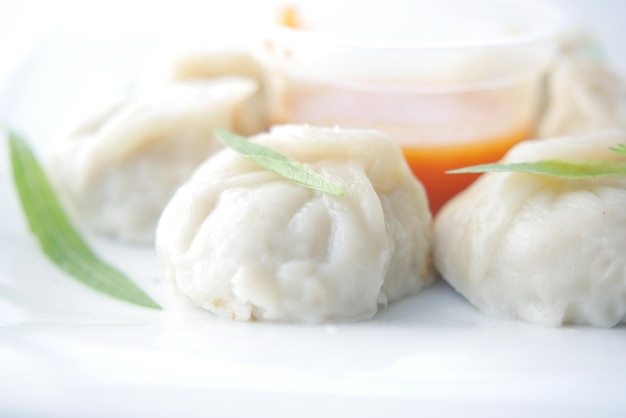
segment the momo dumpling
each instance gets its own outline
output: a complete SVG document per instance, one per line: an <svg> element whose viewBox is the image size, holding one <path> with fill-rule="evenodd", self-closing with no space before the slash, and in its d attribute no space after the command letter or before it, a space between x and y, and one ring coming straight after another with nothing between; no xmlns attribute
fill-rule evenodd
<svg viewBox="0 0 626 418"><path fill-rule="evenodd" d="M140 91L151 91L163 84L175 81L213 79L228 76L238 76L251 79L262 85L264 72L261 65L251 52L242 49L206 48L194 48L181 51L179 46L173 51L162 53L147 60L145 67L140 73L136 81L136 89Z"/></svg>
<svg viewBox="0 0 626 418"><path fill-rule="evenodd" d="M602 57L598 45L590 35L576 31L565 35L561 42L561 52L549 74L546 83L546 103L537 128L537 137L544 138L558 136L587 134L612 129L620 129L626 133L626 84L611 69Z"/></svg>
<svg viewBox="0 0 626 418"><path fill-rule="evenodd" d="M217 315L241 321L252 319L291 322L351 321L372 318L380 306L419 290L431 280L431 218L424 189L412 175L398 146L382 133L366 130L348 130L291 125L284 125L250 139L304 164L345 189L345 196L337 197L303 187L260 167L229 149L221 151L200 167L189 181L179 189L164 211L157 230L156 246L166 278L172 282L177 293Z"/></svg>
<svg viewBox="0 0 626 418"><path fill-rule="evenodd" d="M610 327L624 320L626 312L626 197L626 176L607 176L576 180L566 180L539 175L518 173L488 173L443 207L435 220L435 266L444 278L482 312L496 317L521 319L528 322L550 326L566 324L586 324L601 327ZM575 160L615 160L626 161L626 157L610 151L608 147L623 143L626 137L618 132L586 136L527 141L515 146L502 161L508 163L554 159Z"/></svg>
<svg viewBox="0 0 626 418"><path fill-rule="evenodd" d="M153 240L158 219L167 202L178 188L204 160L222 146L213 135L214 128L233 129L237 107L255 93L257 86L253 81L242 78L230 78L207 82L183 82L172 85L151 97L132 98L113 106L94 118L89 120L55 144L51 161L51 174L66 204L78 219L94 230L132 242L149 242Z"/></svg>
<svg viewBox="0 0 626 418"><path fill-rule="evenodd" d="M179 80L212 78L233 75L251 78L259 83L263 81L263 71L260 64L250 52L238 50L210 50L208 51L182 54L176 59L172 61L171 72L171 77Z"/></svg>
<svg viewBox="0 0 626 418"><path fill-rule="evenodd" d="M213 80L225 77L237 76L250 79L258 85L258 89L235 113L234 131L243 135L252 135L267 130L269 126L265 103L264 80L264 69L250 51L235 48L229 49L215 48L201 48L181 51L176 47L175 52L165 53L148 61L144 71L137 77L135 89L138 94L149 94L171 83L194 80L199 81Z"/></svg>
<svg viewBox="0 0 626 418"><path fill-rule="evenodd" d="M217 50L183 54L176 59L172 61L170 77L175 80L192 80L213 79L226 76L236 76L245 77L253 80L259 87L253 96L245 102L243 108L235 114L234 130L243 135L252 135L267 130L269 126L265 95L263 68L250 52L239 50Z"/></svg>

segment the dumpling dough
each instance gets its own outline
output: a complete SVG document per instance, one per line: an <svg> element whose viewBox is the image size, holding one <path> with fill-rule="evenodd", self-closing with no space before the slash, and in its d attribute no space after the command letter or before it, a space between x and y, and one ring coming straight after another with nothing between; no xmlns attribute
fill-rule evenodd
<svg viewBox="0 0 626 418"><path fill-rule="evenodd" d="M435 266L444 278L482 312L496 317L521 319L528 322L550 326L566 324L589 324L601 327L611 327L625 318L626 309L626 176L611 176L580 180L564 180L538 175L515 173L490 173L483 176L444 207L435 220ZM606 149L626 140L622 134L605 134L576 138L563 138L528 141L513 148L502 162L508 163L549 159L586 160L605 159L625 161L626 158Z"/></svg>
<svg viewBox="0 0 626 418"><path fill-rule="evenodd" d="M212 79L227 76L238 76L250 78L258 84L259 89L249 100L245 101L241 111L236 112L234 130L244 135L252 135L267 130L269 126L264 85L264 71L261 65L250 52L239 50L220 50L216 49L200 52L183 54L172 62L171 73L172 80L193 80Z"/></svg>
<svg viewBox="0 0 626 418"><path fill-rule="evenodd" d="M212 79L227 76L239 76L252 79L261 85L264 77L264 71L260 63L250 51L235 48L229 49L212 47L194 48L181 51L181 46L177 45L172 51L160 51L159 54L147 60L145 67L140 73L137 79L135 88L140 92L145 91L149 92L162 85L174 81L200 79Z"/></svg>
<svg viewBox="0 0 626 418"><path fill-rule="evenodd" d="M267 130L269 126L264 85L264 69L250 51L235 48L229 49L210 47L180 51L180 44L172 52L160 54L147 62L145 69L140 73L136 81L135 88L137 95L149 94L171 83L190 80L209 80L233 76L244 77L254 81L259 87L253 96L244 102L235 114L234 130L243 135L252 135Z"/></svg>
<svg viewBox="0 0 626 418"><path fill-rule="evenodd" d="M588 134L610 129L620 129L626 133L626 83L613 73L601 56L600 49L592 37L583 32L573 31L565 35L561 42L561 52L547 79L546 100L546 108L541 117L538 127L538 137L545 138L557 136Z"/></svg>
<svg viewBox="0 0 626 418"><path fill-rule="evenodd" d="M149 242L153 241L158 219L167 202L178 188L206 158L222 146L213 136L213 128L233 129L237 107L255 93L257 86L252 80L241 78L229 78L208 82L182 82L174 84L150 97L131 98L114 106L81 126L54 146L51 164L51 173L68 207L83 223L95 230L133 242Z"/></svg>
<svg viewBox="0 0 626 418"><path fill-rule="evenodd" d="M164 211L157 230L156 246L165 274L179 294L220 316L242 321L253 319L296 322L319 322L331 320L360 320L373 317L379 306L419 290L431 280L431 218L424 189L411 173L398 146L382 133L366 130L347 130L287 125L274 127L269 134L257 135L251 139L307 165L322 175L344 187L346 195L335 197L300 186L264 169L229 150L221 151L199 168L190 181L179 189Z"/></svg>

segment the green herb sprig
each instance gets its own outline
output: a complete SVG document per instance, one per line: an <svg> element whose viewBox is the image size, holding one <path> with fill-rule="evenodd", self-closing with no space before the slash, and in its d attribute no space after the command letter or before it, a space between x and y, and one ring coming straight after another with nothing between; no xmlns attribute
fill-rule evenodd
<svg viewBox="0 0 626 418"><path fill-rule="evenodd" d="M154 309L162 308L122 273L97 257L70 223L60 204L56 195L40 164L24 139L17 134L9 131L8 135L13 176L15 185L30 228L38 240L43 251L53 263L72 277L90 288L118 299L141 306Z"/></svg>
<svg viewBox="0 0 626 418"><path fill-rule="evenodd" d="M496 163L479 165L446 171L449 174L476 173L499 172L511 172L536 174L554 177L564 179L581 179L601 176L618 175L626 175L626 162L618 161L597 160L593 161L583 161L577 162L554 159L552 160L542 160L534 162L528 162L505 164ZM626 155L626 146L619 143L617 147L609 147L610 150L622 155Z"/></svg>
<svg viewBox="0 0 626 418"><path fill-rule="evenodd" d="M610 150L617 153L621 155L626 155L626 145L624 144L619 144L615 147L609 147Z"/></svg>
<svg viewBox="0 0 626 418"><path fill-rule="evenodd" d="M216 137L227 147L235 151L244 157L268 170L273 172L299 185L335 196L342 196L346 193L342 187L331 181L302 164L287 157L271 149L259 144L251 142L245 138L217 128L215 132Z"/></svg>

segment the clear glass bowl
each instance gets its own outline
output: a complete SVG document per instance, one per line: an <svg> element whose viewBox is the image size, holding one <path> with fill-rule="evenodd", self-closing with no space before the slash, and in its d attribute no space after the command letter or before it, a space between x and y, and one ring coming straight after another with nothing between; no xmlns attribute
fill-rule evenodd
<svg viewBox="0 0 626 418"><path fill-rule="evenodd" d="M446 170L474 164L496 161L515 143L532 137L536 115L540 109L542 80L555 54L558 36L565 28L566 22L560 10L547 3L535 1L497 0L388 0L384 2L359 2L351 0L291 3L283 9L281 19L270 27L261 53L262 61L268 70L267 93L272 123L305 123L313 125L379 129L388 133L399 143L413 172L425 184L434 213L450 198L472 182L476 175L445 175Z"/></svg>

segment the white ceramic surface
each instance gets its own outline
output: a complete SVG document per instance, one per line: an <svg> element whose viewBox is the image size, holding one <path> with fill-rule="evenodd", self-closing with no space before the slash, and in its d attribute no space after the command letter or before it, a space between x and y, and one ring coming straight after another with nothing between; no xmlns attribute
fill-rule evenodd
<svg viewBox="0 0 626 418"><path fill-rule="evenodd" d="M153 249L127 246L85 233L89 241L101 256L124 270L166 308L161 313L138 308L99 295L63 275L45 259L25 224L11 181L5 141L1 141L0 156L0 417L232 417L296 417L345 416L546 417L626 417L626 326L607 330L577 327L554 329L486 318L442 282L419 294L391 305L370 322L313 326L228 322L179 302L161 278ZM0 87L0 116L30 138L44 161L51 137L91 104L110 96L124 94L146 51L145 43L120 43L109 53L95 52L110 41L58 36L42 41Z"/></svg>

